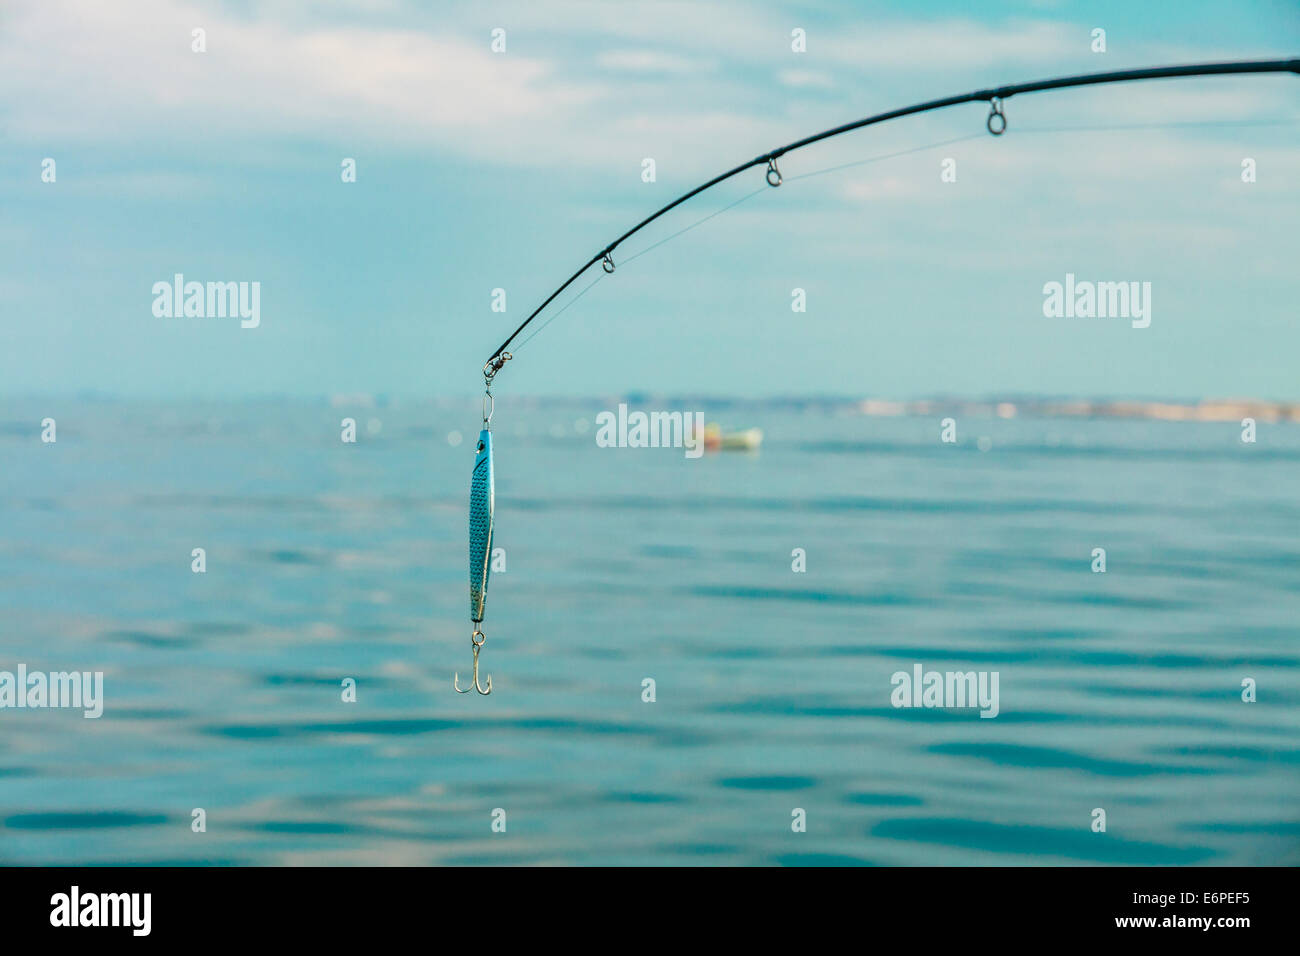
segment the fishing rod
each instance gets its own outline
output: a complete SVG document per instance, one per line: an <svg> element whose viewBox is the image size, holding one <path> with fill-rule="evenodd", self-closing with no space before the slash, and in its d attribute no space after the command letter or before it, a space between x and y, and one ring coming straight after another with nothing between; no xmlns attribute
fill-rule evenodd
<svg viewBox="0 0 1300 956"><path fill-rule="evenodd" d="M1018 94L1093 85L1155 79L1237 74L1291 73L1300 74L1300 58L1274 60L1217 62L1086 74L1009 85L947 97L881 113L820 132L762 154L690 190L647 217L598 252L538 306L492 354L482 369L489 380L508 361L506 349L548 305L592 266L600 262L606 273L614 273L615 266L611 253L623 242L671 210L697 195L753 167L767 164L766 181L772 187L781 186L782 178L776 160L788 153L839 135L897 118L929 112L970 102L990 102L991 109L985 123L989 134L1000 136L1006 131L1007 123L1003 105L1006 100Z"/></svg>
<svg viewBox="0 0 1300 956"><path fill-rule="evenodd" d="M491 389L495 376L513 356L507 348L549 305L598 261L607 275L615 272L614 251L625 241L684 202L752 168L766 164L765 180L770 187L779 187L784 181L776 160L787 154L848 132L911 115L916 115L970 102L989 102L986 131L1000 137L1007 129L1004 101L1017 94L1135 81L1225 75L1285 73L1300 74L1300 58L1285 59L1204 63L1074 75L1009 85L950 96L870 116L819 132L759 155L695 187L654 212L596 253L539 305L492 354L482 367L485 383L482 429L479 436L471 487L470 522L470 567L473 662L473 688L483 695L491 693L490 675L485 688L478 681L478 659L485 637L479 626L483 619L490 568L494 510L494 480L490 426L494 401ZM454 678L455 690L466 694L459 686L457 673Z"/></svg>

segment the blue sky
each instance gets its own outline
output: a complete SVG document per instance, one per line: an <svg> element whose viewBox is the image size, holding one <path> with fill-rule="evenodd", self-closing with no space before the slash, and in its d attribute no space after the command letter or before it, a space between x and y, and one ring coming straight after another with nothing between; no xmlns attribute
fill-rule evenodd
<svg viewBox="0 0 1300 956"><path fill-rule="evenodd" d="M1300 55L1300 17L1293 2L1035 3L238 3L144 0L127 5L17 0L0 20L0 393L97 393L165 397L374 392L413 396L475 393L484 358L562 279L632 223L694 184L777 145L863 115L960 91L1048 76L1168 63ZM632 390L748 395L823 393L896 397L1025 393L1299 399L1300 77L1277 76L1159 82L1016 97L1007 103L1010 131L998 140L982 134L985 108L974 104L853 133L783 159L787 181L618 269L520 351L500 385L521 394L605 394ZM1044 319L1042 287L1070 271L1085 279L1152 282L1152 327L1135 331L1126 321ZM179 272L194 280L261 282L261 327L241 330L237 320L155 318L151 287ZM761 186L758 169L683 207L623 247L623 259ZM802 180L804 173L969 136L962 141ZM340 182L342 158L356 158L358 182ZM1258 182L1240 182L1242 158L1256 159ZM807 30L807 53L791 52L790 31ZM942 159L956 159L957 182L940 182ZM791 289L806 289L807 312L791 312ZM491 30L506 29L506 53L491 53ZM1107 53L1090 50L1093 28L1107 30ZM57 182L40 182L44 157L56 159ZM206 29L207 53L191 52L193 28ZM507 312L492 312L492 289L505 288ZM655 158L657 182L642 182L643 158Z"/></svg>

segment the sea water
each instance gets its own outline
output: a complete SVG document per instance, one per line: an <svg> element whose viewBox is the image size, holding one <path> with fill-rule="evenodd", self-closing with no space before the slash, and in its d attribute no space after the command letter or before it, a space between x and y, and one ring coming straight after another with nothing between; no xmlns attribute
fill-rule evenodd
<svg viewBox="0 0 1300 956"><path fill-rule="evenodd" d="M480 666L494 678L492 696L455 694L451 673L471 668L466 531L469 473L479 404L110 402L90 398L10 401L0 411L0 670L104 672L100 720L69 709L0 710L0 863L511 864L1300 864L1300 426L1261 424L1257 443L1242 444L1238 424L959 416L956 444L941 443L939 417L868 417L833 408L666 401L734 427L764 428L762 451L684 458L679 449L600 448L593 424L609 401L533 403L504 392L496 403L496 547ZM893 707L891 675L914 671L998 673L999 709L991 720L972 707ZM56 443L40 441L43 418L58 420ZM355 443L339 440L346 417L357 421Z"/></svg>

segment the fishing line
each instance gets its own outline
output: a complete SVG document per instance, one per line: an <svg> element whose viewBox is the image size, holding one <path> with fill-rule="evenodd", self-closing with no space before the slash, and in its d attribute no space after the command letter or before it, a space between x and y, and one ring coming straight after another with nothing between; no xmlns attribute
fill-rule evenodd
<svg viewBox="0 0 1300 956"><path fill-rule="evenodd" d="M658 247L676 238L765 191L767 187L760 187L750 193L721 208L668 236L653 243L649 246L623 260L625 266ZM520 343L512 352L517 353L553 321L566 311L580 299L595 285L607 277L603 272L563 306L549 317L543 324Z"/></svg>
<svg viewBox="0 0 1300 956"><path fill-rule="evenodd" d="M783 179L777 161L788 153L839 135L891 120L971 102L987 102L990 108L985 127L993 136L1001 136L1009 128L1004 105L1014 95L1095 85L1172 78L1281 73L1300 74L1300 58L1288 59L1194 64L1076 75L1009 85L950 96L874 115L817 133L760 155L721 174L687 192L644 219L593 256L533 311L493 353L483 367L485 379L490 381L509 359L508 347L540 313L591 266L599 261L608 275L617 269L613 254L624 241L676 207L697 195L749 169L766 163L765 179L770 186L779 188Z"/></svg>
<svg viewBox="0 0 1300 956"><path fill-rule="evenodd" d="M586 286L562 307L555 312L513 350L517 353L552 322L566 311L580 299L592 288L607 276L602 273Z"/></svg>
<svg viewBox="0 0 1300 956"><path fill-rule="evenodd" d="M1206 128L1237 128L1300 125L1300 117L1285 118L1250 120L1211 120L1162 123L1140 123L1079 126L1017 127L1017 133L1107 132L1114 131ZM884 154L787 177L783 181L792 183L847 169L858 167L977 139L983 139L986 134L978 132L916 147ZM623 260L624 266L766 191L766 187L761 186L731 203L704 216L687 226L653 243ZM517 353L552 322L572 306L608 274L601 274L527 336L513 351Z"/></svg>
<svg viewBox="0 0 1300 956"><path fill-rule="evenodd" d="M656 242L622 261L625 266L658 247L678 237L717 216L737 206L763 191L766 187L759 188L724 207L705 216L688 226ZM607 273L602 273L563 306L546 319L541 326L532 332L514 349L512 353L518 353L535 337L586 294L592 288L606 277Z"/></svg>
<svg viewBox="0 0 1300 956"><path fill-rule="evenodd" d="M974 133L908 149L880 155L787 177L784 182L795 182L846 169L879 162L974 139L982 139L986 133ZM760 187L667 236L652 243L646 247L622 260L621 265L625 266L656 249L768 190L767 186ZM532 340L587 293L595 285L607 277L607 273L603 273L585 287L563 306L552 314L511 351L516 355Z"/></svg>
<svg viewBox="0 0 1300 956"><path fill-rule="evenodd" d="M974 133L926 145L829 167L790 177L785 181L792 182L799 181L841 170L874 163L889 159L916 153L974 139L983 139L986 133Z"/></svg>
<svg viewBox="0 0 1300 956"><path fill-rule="evenodd" d="M1004 86L955 95L877 114L816 133L758 156L716 176L658 209L595 254L538 306L491 355L482 367L485 384L483 419L471 487L469 553L473 664L473 689L483 696L492 692L491 676L484 685L479 682L479 652L486 639L480 627L484 615L494 533L494 477L490 425L494 403L491 388L495 377L513 356L507 349L532 322L592 266L600 262L604 275L598 276L526 338L520 348L618 267L613 255L624 241L693 197L752 168L766 166L764 177L768 187L780 187L784 180L777 161L789 153L842 134L891 120L973 102L987 102L990 108L984 126L996 138L1008 131L1005 103L1014 95L1122 82L1229 75L1287 73L1300 74L1300 58L1194 64L1077 75ZM804 179L976 138L977 134L801 174L790 181ZM624 261L629 262L752 198L764 189L760 188L653 244ZM1169 128L1230 124L1212 121L1208 123L1110 126L1101 129ZM1090 131L1088 127L1040 127L1026 132ZM466 694L471 688L460 689L457 674L453 681L456 690ZM1252 125L1250 121L1240 121L1239 126Z"/></svg>
<svg viewBox="0 0 1300 956"><path fill-rule="evenodd" d="M751 198L766 191L766 187L758 187L754 191L715 211L684 228L652 244L624 260L624 264L629 263L658 247L676 238L723 213L732 209Z"/></svg>
<svg viewBox="0 0 1300 956"><path fill-rule="evenodd" d="M1107 124L1103 125L1080 126L1017 127L1017 133L1105 132L1112 131L1208 128L1240 128L1294 125L1300 123L1300 117L1253 120L1212 120L1158 123Z"/></svg>
<svg viewBox="0 0 1300 956"><path fill-rule="evenodd" d="M866 165L984 137L986 133L974 133L908 149L871 157L789 177L784 181L795 182L850 168ZM667 236L652 243L646 247L622 260L624 267L648 253L744 203L758 195L769 191L767 186L760 187ZM607 277L608 273L602 272L563 306L554 312L515 347L511 354L517 354L534 338L571 307L597 284Z"/></svg>
<svg viewBox="0 0 1300 956"><path fill-rule="evenodd" d="M794 182L853 167L865 165L941 147L972 139L983 138L984 133L975 133L912 148L867 158L785 178L784 182ZM747 201L757 195L767 192L767 187L760 187L670 235L661 239L623 260L624 266L647 253Z"/></svg>
<svg viewBox="0 0 1300 956"><path fill-rule="evenodd" d="M1211 120L1165 123L1141 123L1080 126L1018 127L1018 133L1079 132L1107 132L1111 131L1237 127L1286 126L1300 123L1300 117L1236 121L1230 120ZM847 169L854 168L977 139L983 139L986 134L979 132L880 155L787 177L783 181L793 183ZM766 191L766 187L761 186L729 204L702 217L689 225L653 243L623 260L624 266ZM608 274L601 274L527 336L513 351L517 353L552 322L572 306Z"/></svg>

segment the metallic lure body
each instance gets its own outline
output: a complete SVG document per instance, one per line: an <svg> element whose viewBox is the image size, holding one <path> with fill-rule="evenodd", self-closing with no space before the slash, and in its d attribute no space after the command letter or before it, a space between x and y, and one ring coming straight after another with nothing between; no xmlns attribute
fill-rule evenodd
<svg viewBox="0 0 1300 956"><path fill-rule="evenodd" d="M479 435L470 493L469 532L470 609L472 622L477 624L483 621L490 567L493 535L494 501L494 481L491 432L485 427Z"/></svg>

